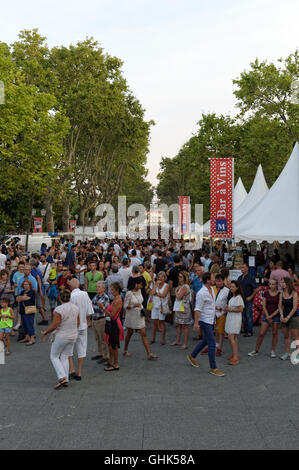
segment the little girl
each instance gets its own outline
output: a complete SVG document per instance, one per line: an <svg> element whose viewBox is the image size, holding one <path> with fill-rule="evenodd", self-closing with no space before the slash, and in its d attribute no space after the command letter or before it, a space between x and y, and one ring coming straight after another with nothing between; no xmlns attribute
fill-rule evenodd
<svg viewBox="0 0 299 470"><path fill-rule="evenodd" d="M10 334L12 330L13 325L13 321L15 317L12 309L10 306L10 299L4 296L1 300L1 305L2 307L0 311L0 341L4 341L3 340L5 336L6 342L6 355L10 355Z"/></svg>

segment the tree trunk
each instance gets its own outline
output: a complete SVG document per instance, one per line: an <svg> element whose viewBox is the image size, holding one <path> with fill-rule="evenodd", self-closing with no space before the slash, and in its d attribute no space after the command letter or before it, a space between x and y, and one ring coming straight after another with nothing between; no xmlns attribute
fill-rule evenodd
<svg viewBox="0 0 299 470"><path fill-rule="evenodd" d="M63 227L63 232L69 232L70 215L69 206L70 206L69 201L65 201L67 202L63 203L63 213L62 217Z"/></svg>
<svg viewBox="0 0 299 470"><path fill-rule="evenodd" d="M46 198L45 200L46 218L46 228L47 232L54 232L54 227L53 208L53 203L51 199L50 198Z"/></svg>
<svg viewBox="0 0 299 470"><path fill-rule="evenodd" d="M32 219L33 201L33 193L30 198L28 210L28 222L26 234L25 249L27 252L28 250L29 238L30 232L31 234L32 223Z"/></svg>
<svg viewBox="0 0 299 470"><path fill-rule="evenodd" d="M80 224L81 226L85 226L86 221L86 217L87 209L84 207L80 207Z"/></svg>

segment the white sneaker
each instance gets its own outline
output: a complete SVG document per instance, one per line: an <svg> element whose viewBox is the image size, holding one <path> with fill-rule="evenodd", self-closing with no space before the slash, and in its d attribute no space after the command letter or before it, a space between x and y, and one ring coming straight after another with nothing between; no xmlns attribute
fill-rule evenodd
<svg viewBox="0 0 299 470"><path fill-rule="evenodd" d="M248 356L253 357L258 355L260 353L258 351L255 350L251 351L249 354L248 352Z"/></svg>
<svg viewBox="0 0 299 470"><path fill-rule="evenodd" d="M276 358L277 356L275 352L275 351L272 350L271 353L271 358Z"/></svg>

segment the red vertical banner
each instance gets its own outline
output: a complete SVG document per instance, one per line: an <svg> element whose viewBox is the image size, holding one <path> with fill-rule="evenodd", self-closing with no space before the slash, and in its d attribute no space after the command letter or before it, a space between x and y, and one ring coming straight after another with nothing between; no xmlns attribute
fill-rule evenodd
<svg viewBox="0 0 299 470"><path fill-rule="evenodd" d="M33 228L33 232L36 233L42 233L43 218L34 218Z"/></svg>
<svg viewBox="0 0 299 470"><path fill-rule="evenodd" d="M229 239L233 237L233 189L234 167L233 158L212 158L210 161L211 164L210 173L210 235L214 238L224 238Z"/></svg>
<svg viewBox="0 0 299 470"><path fill-rule="evenodd" d="M76 228L77 222L76 220L70 220L69 222L70 226L69 224L69 230L70 232L74 232L75 228Z"/></svg>
<svg viewBox="0 0 299 470"><path fill-rule="evenodd" d="M188 196L179 196L180 220L180 232L183 233L188 233L191 231L190 228L190 197Z"/></svg>

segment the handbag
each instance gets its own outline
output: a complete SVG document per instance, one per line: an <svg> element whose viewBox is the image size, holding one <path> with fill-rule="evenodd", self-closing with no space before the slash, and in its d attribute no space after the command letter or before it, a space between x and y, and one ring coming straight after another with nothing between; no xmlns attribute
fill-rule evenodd
<svg viewBox="0 0 299 470"><path fill-rule="evenodd" d="M104 329L105 334L110 335L112 332L112 324L111 319L110 321L106 321L105 326L105 331Z"/></svg>
<svg viewBox="0 0 299 470"><path fill-rule="evenodd" d="M166 316L166 315L170 314L170 310L168 304L163 307L163 305L161 302L160 312L161 314Z"/></svg>
<svg viewBox="0 0 299 470"><path fill-rule="evenodd" d="M26 306L23 304L25 312L26 315L31 314L35 314L37 311L36 307L37 306L33 305Z"/></svg>
<svg viewBox="0 0 299 470"><path fill-rule="evenodd" d="M146 310L151 311L152 309L152 296L149 296L146 308Z"/></svg>

